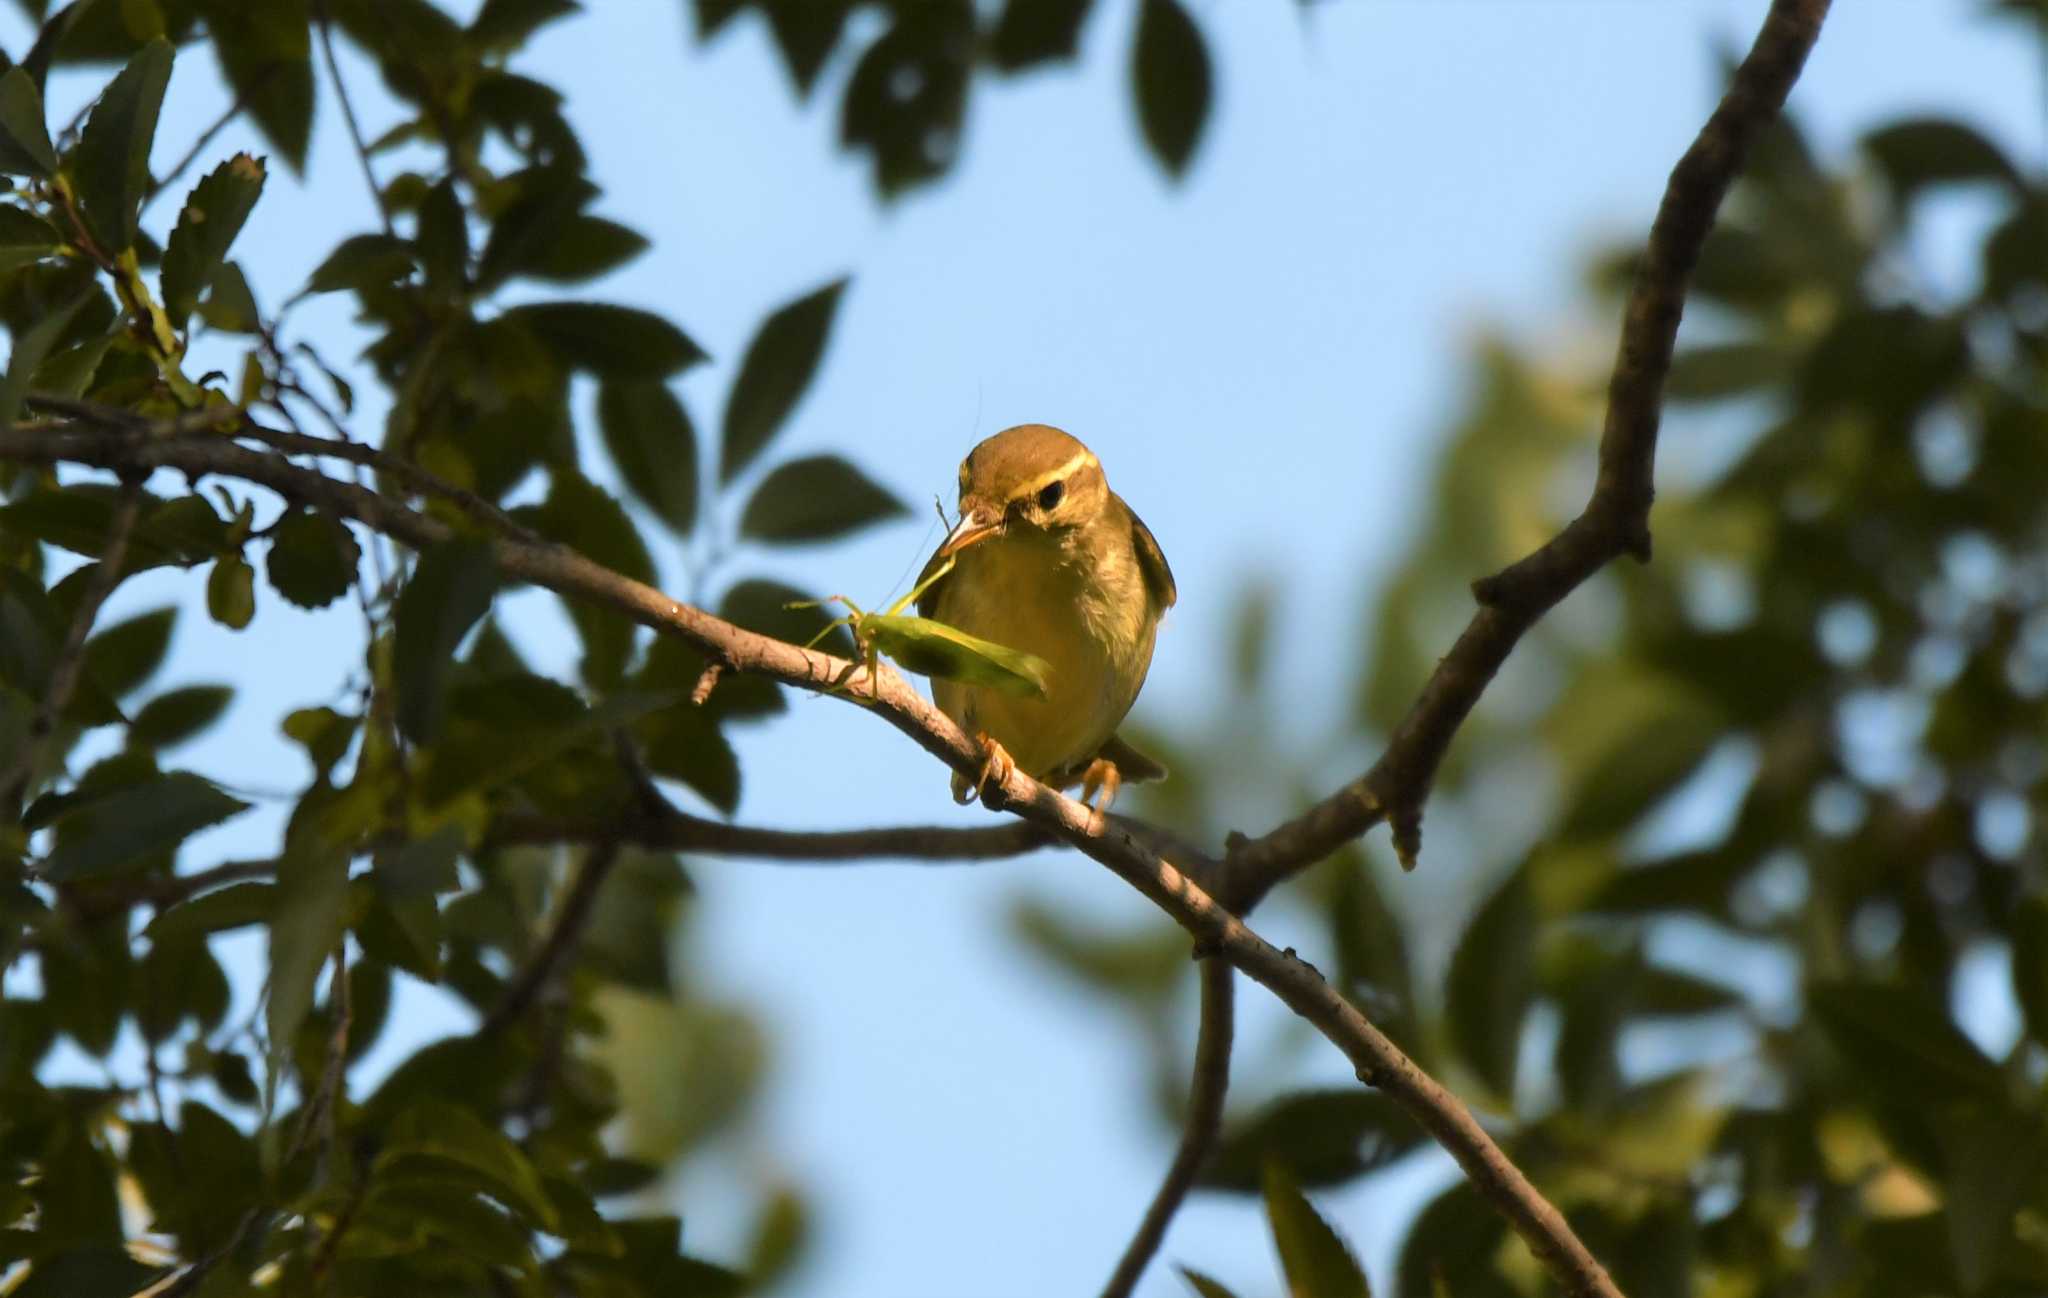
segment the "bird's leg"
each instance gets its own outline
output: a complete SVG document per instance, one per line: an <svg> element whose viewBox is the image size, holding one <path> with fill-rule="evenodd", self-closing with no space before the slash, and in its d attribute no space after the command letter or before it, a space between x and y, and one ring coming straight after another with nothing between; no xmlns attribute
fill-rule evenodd
<svg viewBox="0 0 2048 1298"><path fill-rule="evenodd" d="M1082 803L1091 805L1098 829L1114 800L1120 787L1122 777L1119 768L1107 757L1096 757L1082 773Z"/></svg>
<svg viewBox="0 0 2048 1298"><path fill-rule="evenodd" d="M992 785L999 788L1006 783L1015 770L1015 762L1002 746L984 731L976 730L974 739L984 755L984 760L979 773L971 784L956 773L953 779L953 793L956 802L963 805L981 796L986 806L985 791Z"/></svg>

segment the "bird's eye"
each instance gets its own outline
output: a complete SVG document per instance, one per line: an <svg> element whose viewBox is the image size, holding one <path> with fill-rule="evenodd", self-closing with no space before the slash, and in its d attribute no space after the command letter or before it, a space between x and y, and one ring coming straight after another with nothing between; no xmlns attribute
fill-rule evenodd
<svg viewBox="0 0 2048 1298"><path fill-rule="evenodd" d="M1063 497L1064 491L1064 481L1054 481L1041 489L1037 497L1037 503L1042 510L1049 511L1057 507Z"/></svg>

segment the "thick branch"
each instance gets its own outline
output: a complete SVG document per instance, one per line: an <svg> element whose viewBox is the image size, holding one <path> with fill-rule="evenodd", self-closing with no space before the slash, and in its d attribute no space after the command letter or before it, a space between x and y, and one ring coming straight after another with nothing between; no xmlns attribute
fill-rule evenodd
<svg viewBox="0 0 2048 1298"><path fill-rule="evenodd" d="M1103 1291L1104 1298L1128 1298L1163 1240L1166 1230L1209 1158L1221 1127L1234 1029L1235 970L1222 960L1206 959L1202 963L1201 990L1201 1018L1186 1117L1177 1151L1164 1179L1130 1243Z"/></svg>
<svg viewBox="0 0 2048 1298"><path fill-rule="evenodd" d="M505 845L594 842L609 836L642 848L811 864L891 857L936 864L1009 858L1047 845L1051 840L1043 830L1021 820L981 827L909 826L833 831L791 831L730 824L671 811L662 814L631 818L622 823L570 821L548 817L509 815L498 818L491 841Z"/></svg>
<svg viewBox="0 0 2048 1298"><path fill-rule="evenodd" d="M1600 448L1597 482L1586 508L1555 539L1473 587L1480 607L1426 684L1373 767L1302 814L1258 838L1232 842L1230 902L1247 909L1276 883L1323 857L1385 818L1391 822L1397 854L1411 867L1419 847L1421 809L1451 739L1520 638L1540 617L1609 561L1625 553L1648 559L1654 459L1663 393L1689 280L1722 199L1759 134L1776 118L1819 33L1830 0L1775 0L1752 49L1736 71L1726 95L1671 174L1625 312Z"/></svg>

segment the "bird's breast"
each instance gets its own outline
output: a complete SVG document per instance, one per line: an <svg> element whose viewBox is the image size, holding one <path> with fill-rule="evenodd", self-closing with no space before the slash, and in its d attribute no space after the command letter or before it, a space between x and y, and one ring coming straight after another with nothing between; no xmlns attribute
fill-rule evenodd
<svg viewBox="0 0 2048 1298"><path fill-rule="evenodd" d="M933 695L940 708L969 731L982 730L1000 743L1023 770L1039 779L1091 758L1125 716L1145 678L1152 652L1155 624L1142 597L1119 599L1048 546L1002 538L966 550L937 592L933 615L964 632L1042 657L1051 668L1045 699L1021 698L987 688L934 679Z"/></svg>

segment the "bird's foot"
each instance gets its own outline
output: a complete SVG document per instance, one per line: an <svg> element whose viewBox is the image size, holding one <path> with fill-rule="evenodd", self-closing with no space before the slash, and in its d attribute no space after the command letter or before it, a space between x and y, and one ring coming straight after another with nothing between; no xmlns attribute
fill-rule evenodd
<svg viewBox="0 0 2048 1298"><path fill-rule="evenodd" d="M1081 778L1083 803L1091 806L1094 816L1095 827L1099 829L1119 790L1122 778L1118 766L1108 758L1096 757L1084 771Z"/></svg>
<svg viewBox="0 0 2048 1298"><path fill-rule="evenodd" d="M985 806L996 809L1002 798L1000 791L1016 769L1014 761L1003 747L984 731L976 731L975 740L984 757L982 767L972 783L956 773L952 781L955 802L964 805L979 797ZM991 803L989 795L992 790L996 791L996 802Z"/></svg>

